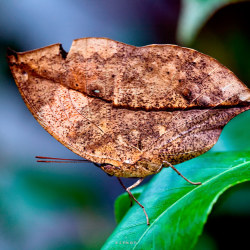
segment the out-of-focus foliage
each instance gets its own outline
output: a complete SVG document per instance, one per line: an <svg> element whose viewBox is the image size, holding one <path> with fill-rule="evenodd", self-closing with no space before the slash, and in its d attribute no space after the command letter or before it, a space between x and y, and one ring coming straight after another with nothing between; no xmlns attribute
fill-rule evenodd
<svg viewBox="0 0 250 250"><path fill-rule="evenodd" d="M213 13L219 9L227 4L232 3L242 2L245 0L182 0L182 7L177 30L177 39L180 44L190 45L196 37L198 32Z"/></svg>
<svg viewBox="0 0 250 250"><path fill-rule="evenodd" d="M5 165L8 171L1 171L0 194L0 209L1 213L0 222L0 235L1 249L61 249L61 247L68 249L82 249L84 248L99 249L102 243L108 235L110 229L109 217L105 218L102 213L98 208L102 199L96 188L101 186L96 181L88 182L88 176L80 175L78 177L71 173L57 173L50 170L46 167L37 169L33 166L29 166L20 164L17 170L14 166ZM105 215L107 207L105 205L102 208ZM12 174L13 170L15 173L14 177ZM98 230L101 226L102 230ZM85 228L89 229L86 232Z"/></svg>

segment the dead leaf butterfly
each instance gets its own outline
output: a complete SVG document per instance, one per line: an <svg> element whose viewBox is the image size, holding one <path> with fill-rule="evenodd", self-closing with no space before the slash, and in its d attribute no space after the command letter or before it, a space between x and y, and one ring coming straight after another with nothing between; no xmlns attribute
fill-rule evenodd
<svg viewBox="0 0 250 250"><path fill-rule="evenodd" d="M93 162L110 175L116 176L128 193L143 209L149 225L149 219L143 206L135 199L130 190L140 184L144 177L157 173L164 167L170 166L181 175L173 166L204 153L215 144L224 126L235 116L242 112L250 109L250 90L229 70L214 59L192 49L184 48L174 45L150 45L142 47L136 47L104 38L82 38L74 41L69 52L65 52L59 43L35 50L21 53L10 51L8 57L10 67L16 83L23 98L30 111L40 124L56 139L79 156ZM120 177L136 177L140 178L135 184L127 189L122 183Z"/></svg>

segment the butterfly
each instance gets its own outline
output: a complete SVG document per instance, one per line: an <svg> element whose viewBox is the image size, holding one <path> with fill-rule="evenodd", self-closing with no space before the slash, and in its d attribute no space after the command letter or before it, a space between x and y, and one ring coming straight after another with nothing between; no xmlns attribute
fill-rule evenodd
<svg viewBox="0 0 250 250"><path fill-rule="evenodd" d="M105 38L81 38L73 41L70 51L65 53L60 43L27 52L18 53L10 50L8 54L9 65L19 90L26 104L33 115L42 126L58 141L78 155L94 163L109 175L116 176L121 184L133 199L142 207L149 226L149 218L142 204L137 201L130 190L140 184L146 176L159 173L163 167L170 167L192 184L200 185L200 182L194 183L185 178L173 165L183 162L206 152L216 143L223 128L232 118L242 112L250 109L250 90L228 69L212 58L195 50L174 45L150 45L142 47L136 47ZM126 188L119 177L139 177L138 181L130 187Z"/></svg>

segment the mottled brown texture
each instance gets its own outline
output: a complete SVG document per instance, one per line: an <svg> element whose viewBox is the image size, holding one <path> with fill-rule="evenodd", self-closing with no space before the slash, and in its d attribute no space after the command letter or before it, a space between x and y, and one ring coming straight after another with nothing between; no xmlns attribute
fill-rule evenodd
<svg viewBox="0 0 250 250"><path fill-rule="evenodd" d="M212 58L194 50L173 45L151 45L143 47L136 47L103 38L82 38L74 41L68 54L64 53L59 43L44 48L22 53L10 53L9 58L9 64L20 92L29 109L42 126L60 142L75 153L91 161L103 164L102 169L112 175L123 177L144 177L158 172L163 161L167 161L173 164L179 163L200 155L210 149L217 141L222 129L228 121L238 114L250 108L250 90L230 71Z"/></svg>

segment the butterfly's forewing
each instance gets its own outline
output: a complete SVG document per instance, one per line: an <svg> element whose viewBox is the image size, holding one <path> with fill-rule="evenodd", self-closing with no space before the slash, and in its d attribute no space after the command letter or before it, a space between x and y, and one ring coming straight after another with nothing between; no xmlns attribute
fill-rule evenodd
<svg viewBox="0 0 250 250"><path fill-rule="evenodd" d="M213 146L218 138L224 125L237 114L249 109L250 94L249 89L236 78L230 71L213 59L196 51L171 45L155 45L138 48L106 39L89 38L75 40L67 57L58 43L41 49L24 53L12 53L9 57L10 66L21 94L31 112L44 128L59 141L75 153L89 160L100 163L110 163L120 168L114 174L127 177L134 176L142 177L156 172L164 159L174 163L179 163L205 152Z"/></svg>

